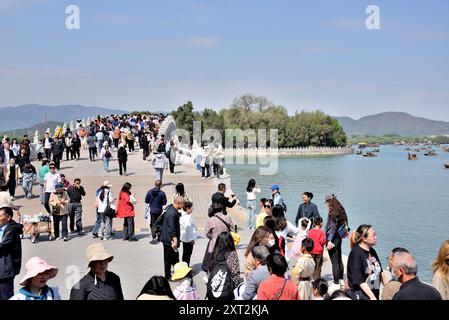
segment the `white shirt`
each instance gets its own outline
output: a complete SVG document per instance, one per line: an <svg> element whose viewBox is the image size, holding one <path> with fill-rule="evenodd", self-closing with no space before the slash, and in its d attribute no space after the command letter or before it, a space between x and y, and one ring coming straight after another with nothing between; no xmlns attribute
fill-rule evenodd
<svg viewBox="0 0 449 320"><path fill-rule="evenodd" d="M100 200L101 191L100 194L98 196L99 201L98 204L98 212L100 213L104 213L105 210L107 206L108 197L109 199L109 203L111 208L115 209L115 205L113 203L114 199L111 191L107 190L105 190L105 195L103 201Z"/></svg>
<svg viewBox="0 0 449 320"><path fill-rule="evenodd" d="M253 188L252 192L247 192L247 200L256 200L257 194L261 192L260 188Z"/></svg>
<svg viewBox="0 0 449 320"><path fill-rule="evenodd" d="M51 149L51 145L50 140L49 138L45 138L44 143L44 149Z"/></svg>
<svg viewBox="0 0 449 320"><path fill-rule="evenodd" d="M179 223L180 223L180 240L183 242L188 242L195 241L197 238L196 226L193 219L192 215L187 213L183 211L181 211L181 215Z"/></svg>
<svg viewBox="0 0 449 320"><path fill-rule="evenodd" d="M46 187L45 192L47 193L51 193L55 191L55 187L61 179L59 174L58 173L52 174L51 172L47 172L44 177L44 181L46 181Z"/></svg>
<svg viewBox="0 0 449 320"><path fill-rule="evenodd" d="M104 136L102 132L100 131L96 133L96 137L98 141L100 141L104 139Z"/></svg>

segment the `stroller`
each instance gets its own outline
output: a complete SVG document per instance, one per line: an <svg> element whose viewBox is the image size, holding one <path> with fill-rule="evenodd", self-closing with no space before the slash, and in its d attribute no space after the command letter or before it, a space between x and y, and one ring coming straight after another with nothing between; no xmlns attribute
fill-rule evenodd
<svg viewBox="0 0 449 320"><path fill-rule="evenodd" d="M23 226L23 232L22 239L25 235L29 235L32 243L38 243L39 237L41 233L48 233L48 240L51 241L55 239L52 233L52 217L48 214L40 213L36 215L23 215L18 211L19 221Z"/></svg>

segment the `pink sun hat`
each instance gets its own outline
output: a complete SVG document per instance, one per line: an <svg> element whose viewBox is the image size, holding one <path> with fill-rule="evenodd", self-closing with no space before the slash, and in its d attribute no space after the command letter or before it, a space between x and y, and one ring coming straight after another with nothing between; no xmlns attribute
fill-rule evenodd
<svg viewBox="0 0 449 320"><path fill-rule="evenodd" d="M27 261L25 266L26 272L25 276L24 276L20 282L20 285L25 285L27 281L28 280L33 278L39 274L50 270L51 272L50 279L54 278L57 274L59 269L55 267L48 264L46 261L39 257L33 257Z"/></svg>

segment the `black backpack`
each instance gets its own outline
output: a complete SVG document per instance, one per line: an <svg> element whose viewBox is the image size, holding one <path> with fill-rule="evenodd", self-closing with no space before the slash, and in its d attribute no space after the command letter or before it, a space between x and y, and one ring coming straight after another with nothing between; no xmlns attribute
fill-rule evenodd
<svg viewBox="0 0 449 320"><path fill-rule="evenodd" d="M231 276L231 272L229 270L226 259L220 261L214 266L209 275L209 280L207 284L207 300L234 300L233 288L233 284Z"/></svg>
<svg viewBox="0 0 449 320"><path fill-rule="evenodd" d="M105 153L105 157L108 158L110 158L112 156L109 150L108 149Z"/></svg>

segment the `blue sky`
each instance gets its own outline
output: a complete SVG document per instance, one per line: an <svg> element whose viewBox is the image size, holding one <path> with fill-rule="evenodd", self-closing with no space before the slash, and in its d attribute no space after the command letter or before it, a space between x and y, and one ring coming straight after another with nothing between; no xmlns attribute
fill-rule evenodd
<svg viewBox="0 0 449 320"><path fill-rule="evenodd" d="M229 106L234 98L247 92L265 96L276 103L284 105L292 115L297 110L319 109L334 115L346 115L356 118L384 111L403 111L428 118L449 121L449 0L410 1L358 0L279 1L257 0L183 1L103 0L0 0L0 107L34 103L54 105L77 104L134 109L171 110L191 99L198 110L207 107L218 109ZM72 4L78 5L81 12L81 30L70 31L65 28L65 8ZM365 8L372 3L380 8L380 30L372 31L365 28Z"/></svg>

